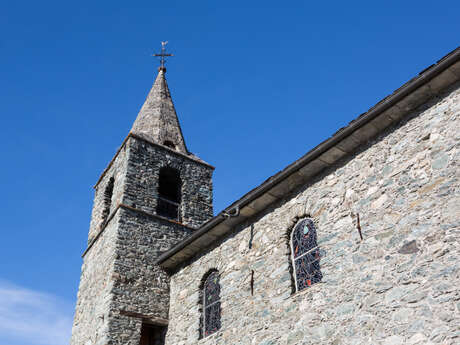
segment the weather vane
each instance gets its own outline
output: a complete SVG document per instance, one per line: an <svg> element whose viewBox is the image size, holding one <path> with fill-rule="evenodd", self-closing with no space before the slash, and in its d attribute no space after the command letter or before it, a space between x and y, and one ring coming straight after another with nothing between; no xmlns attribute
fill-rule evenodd
<svg viewBox="0 0 460 345"><path fill-rule="evenodd" d="M167 57L171 57L175 55L171 54L170 54L166 52L166 46L168 42L168 41L161 42L162 47L161 49L161 53L157 54L154 54L151 56L160 57L160 69L166 70L165 69L166 56Z"/></svg>

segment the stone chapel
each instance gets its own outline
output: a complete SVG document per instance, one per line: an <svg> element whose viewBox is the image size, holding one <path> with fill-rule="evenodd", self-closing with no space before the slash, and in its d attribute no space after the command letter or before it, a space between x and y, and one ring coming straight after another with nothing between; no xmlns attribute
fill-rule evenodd
<svg viewBox="0 0 460 345"><path fill-rule="evenodd" d="M187 148L166 80L166 69L162 63L155 81L129 133L95 185L95 194L87 246L84 255L71 341L71 345L232 345L383 344L458 344L460 340L460 242L460 169L460 47L419 74L310 151L214 216L212 177L214 167L191 153Z"/></svg>

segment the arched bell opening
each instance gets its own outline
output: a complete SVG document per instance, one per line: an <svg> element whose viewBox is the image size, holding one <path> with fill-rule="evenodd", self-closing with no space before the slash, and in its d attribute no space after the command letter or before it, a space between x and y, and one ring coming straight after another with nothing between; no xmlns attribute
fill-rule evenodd
<svg viewBox="0 0 460 345"><path fill-rule="evenodd" d="M159 176L157 209L156 211L158 215L165 217L169 219L179 220L179 214L181 198L181 190L182 182L180 176L179 170L169 167L165 167L160 170Z"/></svg>

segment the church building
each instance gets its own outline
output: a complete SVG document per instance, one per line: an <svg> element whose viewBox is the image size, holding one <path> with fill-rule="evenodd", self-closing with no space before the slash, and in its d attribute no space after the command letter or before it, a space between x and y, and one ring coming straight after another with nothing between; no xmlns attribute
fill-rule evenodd
<svg viewBox="0 0 460 345"><path fill-rule="evenodd" d="M164 56L155 81L129 133L95 185L95 195L72 332L71 345L232 345L383 344L457 344L460 340L460 263L460 168L460 47L419 74L310 151L214 216L212 178L214 167L191 153L186 145L165 77Z"/></svg>

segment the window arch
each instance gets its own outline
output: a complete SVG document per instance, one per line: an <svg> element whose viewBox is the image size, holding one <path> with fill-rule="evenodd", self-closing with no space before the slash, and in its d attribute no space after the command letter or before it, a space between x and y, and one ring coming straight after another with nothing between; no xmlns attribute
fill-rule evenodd
<svg viewBox="0 0 460 345"><path fill-rule="evenodd" d="M221 316L220 287L220 278L218 270L210 270L203 278L200 288L200 302L201 306L200 331L200 339L214 333L221 328Z"/></svg>
<svg viewBox="0 0 460 345"><path fill-rule="evenodd" d="M181 184L182 184L179 171L176 169L169 167L164 167L160 169L158 187L158 197L157 208L156 210L157 214L165 217L171 219L179 220L179 208L181 200Z"/></svg>
<svg viewBox="0 0 460 345"><path fill-rule="evenodd" d="M322 274L320 268L320 252L317 243L317 236L315 227L312 218L304 218L298 221L291 233L290 241L292 266L294 275L295 287L295 291L300 291L322 280Z"/></svg>

